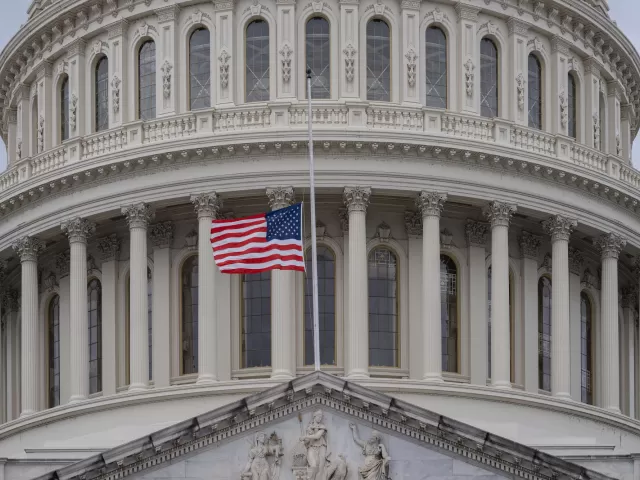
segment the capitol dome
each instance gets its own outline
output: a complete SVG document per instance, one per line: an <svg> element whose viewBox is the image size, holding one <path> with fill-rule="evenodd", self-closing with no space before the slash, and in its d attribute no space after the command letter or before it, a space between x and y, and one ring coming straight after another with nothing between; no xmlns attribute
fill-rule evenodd
<svg viewBox="0 0 640 480"><path fill-rule="evenodd" d="M8 169L0 175L0 479L47 479L332 480L484 477L535 480L640 479L640 330L638 326L640 266L640 172L631 165L631 146L640 126L640 56L609 16L605 0L33 0L28 18L0 55L0 134L8 149ZM276 271L247 275L222 274L215 266L209 240L212 219L244 217L304 202L306 245L310 248L307 122L312 121L315 146L321 372L314 372L310 280L302 272Z"/></svg>

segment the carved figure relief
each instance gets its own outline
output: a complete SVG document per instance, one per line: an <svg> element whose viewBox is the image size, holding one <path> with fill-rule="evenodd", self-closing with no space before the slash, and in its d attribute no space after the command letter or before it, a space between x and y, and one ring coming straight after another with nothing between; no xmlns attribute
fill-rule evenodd
<svg viewBox="0 0 640 480"><path fill-rule="evenodd" d="M45 121L44 116L40 115L38 123L37 137L38 149L38 153L41 153L44 149L44 127Z"/></svg>
<svg viewBox="0 0 640 480"><path fill-rule="evenodd" d="M119 112L120 106L120 86L121 82L120 78L116 75L114 75L111 82L112 92L113 111L115 115Z"/></svg>
<svg viewBox="0 0 640 480"><path fill-rule="evenodd" d="M282 57L282 78L284 83L289 83L291 76L291 63L293 51L289 45L289 44L285 43L279 52Z"/></svg>
<svg viewBox="0 0 640 480"><path fill-rule="evenodd" d="M374 430L369 438L364 441L359 438L357 432L357 425L350 423L354 442L360 447L365 458L363 465L358 468L359 473L358 478L365 480L384 480L388 478L390 458L386 449L381 440L381 434Z"/></svg>
<svg viewBox="0 0 640 480"><path fill-rule="evenodd" d="M616 151L618 156L621 156L622 154L622 148L620 135L618 132L616 135Z"/></svg>
<svg viewBox="0 0 640 480"><path fill-rule="evenodd" d="M171 96L171 81L172 77L171 73L172 71L172 67L171 63L166 59L161 68L162 73L163 85L163 95L165 99L169 99Z"/></svg>
<svg viewBox="0 0 640 480"><path fill-rule="evenodd" d="M600 149L600 124L599 117L598 113L594 113L593 116L593 126L594 144L594 148L598 149L599 147Z"/></svg>
<svg viewBox="0 0 640 480"><path fill-rule="evenodd" d="M280 472L280 457L283 455L282 450L282 441L274 432L268 437L264 432L256 433L252 448L249 450L248 461L241 475L242 480L279 480Z"/></svg>
<svg viewBox="0 0 640 480"><path fill-rule="evenodd" d="M475 67L470 57L464 65L465 69L465 78L466 90L467 96L472 97L473 93L474 71Z"/></svg>
<svg viewBox="0 0 640 480"><path fill-rule="evenodd" d="M352 82L354 79L355 69L354 65L356 53L356 49L354 48L352 44L348 44L343 51L345 58L345 73L347 82Z"/></svg>
<svg viewBox="0 0 640 480"><path fill-rule="evenodd" d="M70 108L70 115L69 120L71 132L76 130L77 122L77 117L78 97L74 94L73 93L71 97Z"/></svg>
<svg viewBox="0 0 640 480"><path fill-rule="evenodd" d="M416 83L416 70L417 56L413 47L410 47L408 51L405 56L407 59L407 73L408 83L409 87L413 88Z"/></svg>
<svg viewBox="0 0 640 480"><path fill-rule="evenodd" d="M20 138L17 143L16 153L17 155L17 159L20 160L22 155L22 141Z"/></svg>
<svg viewBox="0 0 640 480"><path fill-rule="evenodd" d="M231 57L228 52L224 49L222 49L220 55L218 59L220 63L219 65L220 71L220 82L221 88L227 88L229 79L229 61Z"/></svg>
<svg viewBox="0 0 640 480"><path fill-rule="evenodd" d="M566 94L563 90L559 96L560 103L561 123L562 127L566 129L568 122L568 102Z"/></svg>
<svg viewBox="0 0 640 480"><path fill-rule="evenodd" d="M321 409L313 413L312 421L309 424L304 435L300 437L300 441L303 442L306 449L306 458L308 467L307 474L307 480L324 480L327 452L327 429L323 422L323 414Z"/></svg>
<svg viewBox="0 0 640 480"><path fill-rule="evenodd" d="M516 78L517 87L518 105L519 110L524 110L525 102L525 80L523 74L520 72Z"/></svg>

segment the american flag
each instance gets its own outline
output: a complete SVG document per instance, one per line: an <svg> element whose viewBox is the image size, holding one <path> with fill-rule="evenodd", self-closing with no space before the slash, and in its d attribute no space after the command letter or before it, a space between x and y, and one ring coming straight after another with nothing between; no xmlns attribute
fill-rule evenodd
<svg viewBox="0 0 640 480"><path fill-rule="evenodd" d="M303 255L302 232L302 204L298 203L292 206L266 213L237 219L223 220L213 220L211 230L211 243L215 262L222 273L254 273L275 269L304 271L305 265Z"/></svg>

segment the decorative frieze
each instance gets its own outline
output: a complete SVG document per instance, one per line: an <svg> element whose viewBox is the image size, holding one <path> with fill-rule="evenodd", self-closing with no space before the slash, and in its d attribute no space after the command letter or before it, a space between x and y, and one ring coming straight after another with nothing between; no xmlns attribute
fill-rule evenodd
<svg viewBox="0 0 640 480"><path fill-rule="evenodd" d="M120 242L115 233L110 235L99 239L98 242L97 248L100 253L102 262L105 262L117 260L120 252Z"/></svg>
<svg viewBox="0 0 640 480"><path fill-rule="evenodd" d="M615 233L609 233L600 236L600 237L594 240L594 245L600 250L602 258L613 258L618 259L620 253L626 244L626 240L621 236Z"/></svg>
<svg viewBox="0 0 640 480"><path fill-rule="evenodd" d="M440 216L447 198L445 193L421 191L416 199L415 203L421 213L423 218L429 216Z"/></svg>
<svg viewBox="0 0 640 480"><path fill-rule="evenodd" d="M25 236L15 241L11 246L18 256L21 262L30 261L37 262L37 257L44 249L44 242L37 238L29 236Z"/></svg>
<svg viewBox="0 0 640 480"><path fill-rule="evenodd" d="M155 214L150 205L143 203L138 203L122 208L122 214L125 215L130 229L139 228L146 229L150 220L154 218Z"/></svg>
<svg viewBox="0 0 640 480"><path fill-rule="evenodd" d="M150 227L150 237L154 247L159 248L169 248L173 240L174 230L174 224L170 221L166 221L159 223L155 224Z"/></svg>
<svg viewBox="0 0 640 480"><path fill-rule="evenodd" d="M559 102L560 112L561 124L562 128L566 128L568 124L568 101L567 96L564 90L559 94Z"/></svg>
<svg viewBox="0 0 640 480"><path fill-rule="evenodd" d="M430 11L425 14L424 19L428 20L429 19L434 22L439 23L443 23L444 20L449 21L449 17L443 12L438 8L436 7L435 9Z"/></svg>
<svg viewBox="0 0 640 480"><path fill-rule="evenodd" d="M218 217L219 212L222 205L222 199L214 192L209 193L202 193L191 196L190 201L194 205L196 214L200 217L206 217L214 219Z"/></svg>
<svg viewBox="0 0 640 480"><path fill-rule="evenodd" d="M172 67L171 63L166 59L161 68L162 73L163 89L163 97L168 100L171 96L172 84Z"/></svg>
<svg viewBox="0 0 640 480"><path fill-rule="evenodd" d="M525 258L533 259L537 261L539 254L539 248L541 245L542 237L531 233L526 231L522 231L519 241L522 256Z"/></svg>
<svg viewBox="0 0 640 480"><path fill-rule="evenodd" d="M291 63L293 54L293 50L287 42L282 47L279 52L281 56L282 78L283 83L288 83L291 78Z"/></svg>
<svg viewBox="0 0 640 480"><path fill-rule="evenodd" d="M468 219L465 226L465 233L467 240L468 245L471 246L480 247L484 248L487 243L487 239L489 231L489 224Z"/></svg>
<svg viewBox="0 0 640 480"><path fill-rule="evenodd" d="M348 44L343 50L343 53L345 57L345 73L346 81L350 83L354 80L355 72L355 60L357 51L352 44Z"/></svg>
<svg viewBox="0 0 640 480"><path fill-rule="evenodd" d="M504 226L508 227L512 216L516 212L517 208L515 205L496 201L492 201L483 209L483 213L490 223L492 227L497 226Z"/></svg>
<svg viewBox="0 0 640 480"><path fill-rule="evenodd" d="M457 16L458 22L464 20L472 22L478 22L478 14L481 10L479 8L468 5L461 2L459 2L455 5L455 9Z"/></svg>
<svg viewBox="0 0 640 480"><path fill-rule="evenodd" d="M518 107L520 111L524 111L525 101L525 80L524 76L521 71L516 78L517 93L518 101Z"/></svg>
<svg viewBox="0 0 640 480"><path fill-rule="evenodd" d="M542 222L542 226L546 233L551 236L552 242L557 241L568 241L572 232L577 225L577 221L560 215L555 215Z"/></svg>
<svg viewBox="0 0 640 480"><path fill-rule="evenodd" d="M409 51L404 55L407 60L407 80L409 87L413 88L416 83L416 75L417 59L418 57L413 47L409 47Z"/></svg>
<svg viewBox="0 0 640 480"><path fill-rule="evenodd" d="M368 187L355 186L357 187L345 187L343 194L344 202L349 212L357 211L365 213L368 206L371 193L371 189Z"/></svg>
<svg viewBox="0 0 640 480"><path fill-rule="evenodd" d="M44 135L45 121L44 116L40 115L39 117L37 131L37 149L38 153L42 153L44 150Z"/></svg>
<svg viewBox="0 0 640 480"><path fill-rule="evenodd" d="M227 50L223 48L220 53L218 58L219 62L220 78L220 85L223 89L227 88L229 79L229 70L231 55L227 51Z"/></svg>
<svg viewBox="0 0 640 480"><path fill-rule="evenodd" d="M73 132L76 132L77 122L78 96L73 92L70 99L70 115L69 120L70 130Z"/></svg>
<svg viewBox="0 0 640 480"><path fill-rule="evenodd" d="M468 97L472 97L473 95L474 71L475 67L473 62L470 57L464 64L465 73L465 77L466 93Z"/></svg>
<svg viewBox="0 0 640 480"><path fill-rule="evenodd" d="M114 114L118 114L120 107L120 89L121 81L118 75L114 75L111 82L112 92L112 105Z"/></svg>
<svg viewBox="0 0 640 480"><path fill-rule="evenodd" d="M69 243L86 243L88 238L95 233L96 227L96 223L84 218L77 217L70 220L63 222L61 226L62 231L66 234L69 240Z"/></svg>

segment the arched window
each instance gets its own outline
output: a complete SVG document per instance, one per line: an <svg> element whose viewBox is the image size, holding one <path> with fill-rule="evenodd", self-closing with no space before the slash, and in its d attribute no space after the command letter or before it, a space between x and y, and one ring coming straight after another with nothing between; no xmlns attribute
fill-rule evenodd
<svg viewBox="0 0 640 480"><path fill-rule="evenodd" d="M440 276L441 310L442 352L442 370L446 372L458 372L458 275L457 266L451 257L444 255L440 255Z"/></svg>
<svg viewBox="0 0 640 480"><path fill-rule="evenodd" d="M198 308L199 304L198 275L198 256L195 255L188 258L183 264L181 277L182 285L182 328L181 332L182 346L182 374L190 374L198 372Z"/></svg>
<svg viewBox="0 0 640 480"><path fill-rule="evenodd" d="M60 83L60 89L59 93L60 97L60 140L64 141L68 139L70 135L69 114L69 104L70 100L69 93L69 79L66 75Z"/></svg>
<svg viewBox="0 0 640 480"><path fill-rule="evenodd" d="M154 119L156 116L156 50L155 43L150 40L143 43L139 49L138 58L138 113L139 119L144 120Z"/></svg>
<svg viewBox="0 0 640 480"><path fill-rule="evenodd" d="M101 314L102 306L101 304L102 298L101 284L99 280L93 278L88 285L88 317L89 339L89 368L90 394L102 391L102 323Z"/></svg>
<svg viewBox="0 0 640 480"><path fill-rule="evenodd" d="M593 405L593 345L594 341L593 336L593 310L591 301L588 295L584 292L581 293L581 398L582 402Z"/></svg>
<svg viewBox="0 0 640 480"><path fill-rule="evenodd" d="M534 54L530 54L528 58L528 124L530 128L542 129L542 68L539 60Z"/></svg>
<svg viewBox="0 0 640 480"><path fill-rule="evenodd" d="M368 259L368 287L369 309L369 365L374 366L399 367L399 329L398 296L398 264L396 254L386 247L378 247L370 252Z"/></svg>
<svg viewBox="0 0 640 480"><path fill-rule="evenodd" d="M98 60L95 68L94 77L95 103L95 130L98 132L109 128L109 110L108 106L109 100L109 75L108 58L105 55Z"/></svg>
<svg viewBox="0 0 640 480"><path fill-rule="evenodd" d="M514 280L512 271L510 269L509 274L509 315L510 337L510 381L515 384L515 335L514 328L515 326L514 305L513 292L514 294L513 282ZM492 368L491 357L492 349L491 326L491 289L492 267L490 266L487 271L488 311L488 377L490 378L492 373L491 366Z"/></svg>
<svg viewBox="0 0 640 480"><path fill-rule="evenodd" d="M204 28L200 28L192 32L189 43L189 78L190 106L191 110L207 108L211 107L211 81L210 58L210 33L208 29Z"/></svg>
<svg viewBox="0 0 640 480"><path fill-rule="evenodd" d="M130 385L130 274L127 274L125 296L126 314L125 337L125 383ZM153 363L152 350L152 294L153 290L151 270L148 267L147 272L148 283L147 281L147 307L148 315L147 319L148 327L148 344L149 374L149 380L152 380L152 367Z"/></svg>
<svg viewBox="0 0 640 480"><path fill-rule="evenodd" d="M447 108L447 41L443 30L437 27L430 27L426 29L425 39L426 65L426 106L438 108Z"/></svg>
<svg viewBox="0 0 640 480"><path fill-rule="evenodd" d="M32 101L31 120L31 155L34 156L40 153L39 140L40 135L39 132L39 112L38 99L37 94Z"/></svg>
<svg viewBox="0 0 640 480"><path fill-rule="evenodd" d="M482 38L480 48L480 57L481 115L485 117L497 117L499 114L499 107L498 102L499 97L498 74L498 51L494 42L488 38Z"/></svg>
<svg viewBox="0 0 640 480"><path fill-rule="evenodd" d="M599 98L599 111L598 115L599 117L599 145L596 146L596 148L603 152L605 151L606 139L606 106L604 94L600 91Z"/></svg>
<svg viewBox="0 0 640 480"><path fill-rule="evenodd" d="M384 20L378 19L372 19L367 24L366 34L367 62L367 99L375 101L390 101L391 77L391 47L390 29L388 25Z"/></svg>
<svg viewBox="0 0 640 480"><path fill-rule="evenodd" d="M48 359L47 363L48 369L48 404L50 408L60 405L60 297L56 294L50 301L48 306L47 323L47 345Z"/></svg>
<svg viewBox="0 0 640 480"><path fill-rule="evenodd" d="M320 364L325 365L336 365L336 325L335 302L336 280L336 265L335 256L332 250L320 244L317 248L318 289L320 349ZM314 355L312 285L312 259L310 253L306 256L305 303L305 336L304 351L305 365L314 365Z"/></svg>
<svg viewBox="0 0 640 480"><path fill-rule="evenodd" d="M548 277L544 276L539 279L538 286L538 321L539 343L538 361L539 363L539 389L549 391L551 391L551 345L552 299L552 290L551 281Z"/></svg>
<svg viewBox="0 0 640 480"><path fill-rule="evenodd" d="M246 31L246 102L263 102L270 100L270 80L269 43L269 26L267 22L263 20L255 20L248 24Z"/></svg>
<svg viewBox="0 0 640 480"><path fill-rule="evenodd" d="M267 367L271 365L271 271L242 275L242 311L241 336L242 368L261 367Z"/></svg>
<svg viewBox="0 0 640 480"><path fill-rule="evenodd" d="M571 71L568 75L568 93L567 97L568 105L568 135L576 140L577 137L577 128L576 124L577 116L577 86L574 74Z"/></svg>
<svg viewBox="0 0 640 480"><path fill-rule="evenodd" d="M306 24L306 59L307 67L311 72L311 93L313 99L330 99L330 28L329 22L324 17L311 17Z"/></svg>

